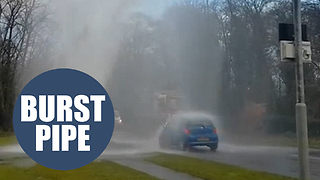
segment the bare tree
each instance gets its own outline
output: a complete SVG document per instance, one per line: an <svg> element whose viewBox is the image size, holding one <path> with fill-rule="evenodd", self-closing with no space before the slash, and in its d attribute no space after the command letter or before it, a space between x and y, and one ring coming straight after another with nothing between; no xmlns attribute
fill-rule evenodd
<svg viewBox="0 0 320 180"><path fill-rule="evenodd" d="M45 7L37 0L2 0L0 3L0 75L0 127L7 128L11 128L11 115L13 110L16 94L20 90L17 90L22 70L35 56L36 46L41 36L43 26L42 26L46 19L46 14L41 10Z"/></svg>

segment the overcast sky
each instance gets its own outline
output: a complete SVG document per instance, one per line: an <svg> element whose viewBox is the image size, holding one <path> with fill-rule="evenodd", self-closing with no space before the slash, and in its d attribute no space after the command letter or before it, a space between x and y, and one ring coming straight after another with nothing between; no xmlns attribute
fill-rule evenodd
<svg viewBox="0 0 320 180"><path fill-rule="evenodd" d="M161 15L167 6L170 6L168 5L181 1L179 0L144 0L141 4L141 5L138 9L143 12L147 14L152 16L157 17L161 16Z"/></svg>

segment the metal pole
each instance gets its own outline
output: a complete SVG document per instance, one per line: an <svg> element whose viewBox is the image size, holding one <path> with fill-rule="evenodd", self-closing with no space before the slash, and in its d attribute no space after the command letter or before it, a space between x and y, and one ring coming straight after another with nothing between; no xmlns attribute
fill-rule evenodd
<svg viewBox="0 0 320 180"><path fill-rule="evenodd" d="M301 0L293 0L294 18L295 40L296 74L296 86L297 86L296 90L297 95L296 114L296 122L297 134L298 146L299 158L300 180L310 180L309 160L308 141L307 113L307 108L305 103L304 82L304 73L302 57L302 38L301 15Z"/></svg>

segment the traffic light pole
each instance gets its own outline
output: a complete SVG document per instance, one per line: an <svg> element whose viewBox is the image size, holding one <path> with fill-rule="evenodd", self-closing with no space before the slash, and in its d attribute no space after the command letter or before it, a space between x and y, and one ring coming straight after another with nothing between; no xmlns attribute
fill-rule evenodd
<svg viewBox="0 0 320 180"><path fill-rule="evenodd" d="M301 0L293 0L294 13L295 45L295 49L296 71L296 92L297 96L296 113L296 123L298 146L299 158L300 180L310 180L309 160L308 141L307 113L307 108L305 103L304 80L304 71L302 57L302 41L301 8Z"/></svg>

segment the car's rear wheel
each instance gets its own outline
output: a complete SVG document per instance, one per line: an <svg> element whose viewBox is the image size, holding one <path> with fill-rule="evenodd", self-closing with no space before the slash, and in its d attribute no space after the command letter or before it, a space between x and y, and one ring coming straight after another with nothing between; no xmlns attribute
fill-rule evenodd
<svg viewBox="0 0 320 180"><path fill-rule="evenodd" d="M218 147L218 144L213 144L215 145L210 145L209 147L211 151L216 151Z"/></svg>
<svg viewBox="0 0 320 180"><path fill-rule="evenodd" d="M188 150L188 147L185 142L180 142L178 147L179 147L180 150L184 151Z"/></svg>

